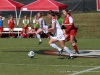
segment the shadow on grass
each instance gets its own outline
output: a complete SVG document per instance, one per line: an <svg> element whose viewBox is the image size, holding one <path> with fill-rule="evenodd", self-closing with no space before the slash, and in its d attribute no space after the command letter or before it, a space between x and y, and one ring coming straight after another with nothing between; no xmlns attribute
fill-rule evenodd
<svg viewBox="0 0 100 75"><path fill-rule="evenodd" d="M21 50L8 50L8 51L0 51L0 52L27 52L28 53L29 51L34 51L36 54L49 55L49 54L46 54L45 51L48 51L48 50L38 50L38 51L34 51L34 50L24 50L24 51L21 51ZM50 55L51 55L51 54Z"/></svg>
<svg viewBox="0 0 100 75"><path fill-rule="evenodd" d="M48 55L54 56L58 56L57 60L58 59L62 59L61 60L69 58L68 57L68 55L63 55L59 56L58 51L54 50L37 50L39 51L30 50L35 52L35 54ZM28 53L30 51L22 51L14 50L16 51L12 50L14 51L10 50L12 51L8 50L10 51L0 51L3 52L27 52ZM28 57L31 59L38 59L34 57L32 57L34 58ZM57 52L58 53L53 53L53 52Z"/></svg>

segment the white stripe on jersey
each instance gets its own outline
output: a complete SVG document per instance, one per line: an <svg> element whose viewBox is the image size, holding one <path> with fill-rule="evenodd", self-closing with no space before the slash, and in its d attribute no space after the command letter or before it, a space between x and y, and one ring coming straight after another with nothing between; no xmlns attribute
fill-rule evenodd
<svg viewBox="0 0 100 75"><path fill-rule="evenodd" d="M39 18L39 22L42 21L42 25L41 23L40 27L42 30L45 25L46 25L44 20L41 16L41 18Z"/></svg>
<svg viewBox="0 0 100 75"><path fill-rule="evenodd" d="M56 28L54 30L54 36L58 35L60 31L60 34L63 34L63 32L59 23L56 19L52 19L52 24L55 23L56 24Z"/></svg>

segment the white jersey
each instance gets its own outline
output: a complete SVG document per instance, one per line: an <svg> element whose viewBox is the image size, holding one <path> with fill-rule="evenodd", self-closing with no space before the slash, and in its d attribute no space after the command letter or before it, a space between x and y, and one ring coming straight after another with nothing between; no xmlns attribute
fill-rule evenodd
<svg viewBox="0 0 100 75"><path fill-rule="evenodd" d="M40 22L38 23L42 22L40 26L40 27L42 30L44 26L45 27L46 24L43 18L41 16L41 19L40 17L38 21Z"/></svg>
<svg viewBox="0 0 100 75"><path fill-rule="evenodd" d="M63 32L59 23L56 19L52 19L52 25L54 22L56 26L55 27L54 32L54 36L51 36L52 39L55 39L59 41L61 40L65 40L64 32Z"/></svg>
<svg viewBox="0 0 100 75"><path fill-rule="evenodd" d="M58 35L59 34L64 34L59 23L56 19L52 19L52 25L54 22L56 26L55 27L54 32L54 36Z"/></svg>

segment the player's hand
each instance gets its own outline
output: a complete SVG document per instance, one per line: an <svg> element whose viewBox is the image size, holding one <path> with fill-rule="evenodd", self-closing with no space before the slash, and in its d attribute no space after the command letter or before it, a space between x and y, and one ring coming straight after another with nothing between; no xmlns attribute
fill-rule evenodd
<svg viewBox="0 0 100 75"><path fill-rule="evenodd" d="M62 27L64 25L62 22Z"/></svg>
<svg viewBox="0 0 100 75"><path fill-rule="evenodd" d="M48 30L48 28L43 28L44 30Z"/></svg>

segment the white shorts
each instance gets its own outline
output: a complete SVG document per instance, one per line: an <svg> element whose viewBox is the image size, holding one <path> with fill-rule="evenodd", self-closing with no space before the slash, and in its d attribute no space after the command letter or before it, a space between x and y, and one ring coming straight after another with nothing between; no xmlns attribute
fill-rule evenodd
<svg viewBox="0 0 100 75"><path fill-rule="evenodd" d="M44 34L45 33L48 33L48 31L43 29ZM48 26L46 25L42 27L48 29Z"/></svg>
<svg viewBox="0 0 100 75"><path fill-rule="evenodd" d="M59 41L61 40L65 40L65 36L62 30L58 31L57 30L57 35L55 36L51 36L51 39L55 39Z"/></svg>
<svg viewBox="0 0 100 75"><path fill-rule="evenodd" d="M46 25L44 26L42 27L44 28L39 28L45 33L48 33L48 31L43 29L45 28L48 29L48 26Z"/></svg>

